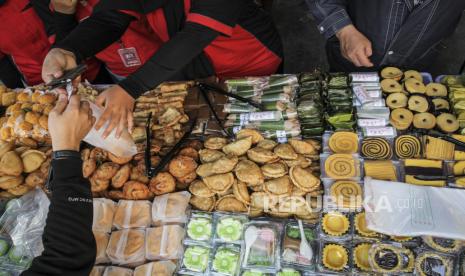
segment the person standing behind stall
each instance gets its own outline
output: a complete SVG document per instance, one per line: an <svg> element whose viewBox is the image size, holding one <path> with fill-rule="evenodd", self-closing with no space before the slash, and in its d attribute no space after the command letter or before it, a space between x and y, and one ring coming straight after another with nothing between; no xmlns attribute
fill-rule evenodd
<svg viewBox="0 0 465 276"><path fill-rule="evenodd" d="M465 1L461 0L389 0L306 0L309 7L317 22L319 31L324 35L327 40L326 49L331 70L349 72L365 70L376 70L388 65L426 71L436 57L441 46L442 40L453 33L458 24L465 7Z"/></svg>
<svg viewBox="0 0 465 276"><path fill-rule="evenodd" d="M5 79L5 83L11 85L17 85L22 84L30 86L42 83L41 71L43 62L45 57L55 40L55 32L53 26L53 16L49 9L49 0L0 0L0 56L2 67L2 71L0 71L0 80ZM86 74L86 79L93 80L98 72L99 64L93 64ZM16 72L11 72L11 63L15 66L20 74L20 80L13 80L12 77Z"/></svg>
<svg viewBox="0 0 465 276"><path fill-rule="evenodd" d="M253 0L186 0L182 1L162 0L123 0L119 1L103 0L96 6L94 13L77 27L47 55L43 68L43 78L47 83L55 76L59 75L65 70L75 67L77 62L92 56L119 39L132 21L146 20L155 34L163 41L163 45L143 66L116 85L100 94L96 103L105 104L105 111L95 126L97 130L109 121L103 136L108 136L116 127L116 136L120 135L125 127L132 127L132 112L136 98L146 91L154 88L164 81L176 79L194 79L216 75L220 77L232 77L269 75L277 71L282 61L281 41L270 17L256 6ZM134 60L134 55L128 52L124 54L128 61Z"/></svg>
<svg viewBox="0 0 465 276"><path fill-rule="evenodd" d="M146 21L140 20L131 22L126 30L118 40L101 51L95 54L95 57L103 63L116 81L121 80L133 73L143 65L158 49L161 46L162 42L150 29ZM85 1L71 0L50 0L54 11L54 26L56 34L56 41L58 42L64 39L81 22L88 18L92 13L94 8L99 2L99 0L89 0ZM132 58L127 59L127 55L131 55Z"/></svg>

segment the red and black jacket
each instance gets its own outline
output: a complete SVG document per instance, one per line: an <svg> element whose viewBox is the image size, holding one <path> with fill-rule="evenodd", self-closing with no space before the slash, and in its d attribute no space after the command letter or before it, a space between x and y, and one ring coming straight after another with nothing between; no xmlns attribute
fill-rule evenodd
<svg viewBox="0 0 465 276"><path fill-rule="evenodd" d="M147 20L157 37L164 42L158 51L138 70L120 83L123 88L135 97L167 80L178 79L191 79L213 75L221 77L231 77L272 74L277 70L282 60L281 41L270 17L255 5L252 0L152 0L146 1L122 0L118 1L102 0L96 7L93 15L79 25L67 38L60 42L57 46L71 51L82 59L91 56L119 38L132 20Z"/></svg>

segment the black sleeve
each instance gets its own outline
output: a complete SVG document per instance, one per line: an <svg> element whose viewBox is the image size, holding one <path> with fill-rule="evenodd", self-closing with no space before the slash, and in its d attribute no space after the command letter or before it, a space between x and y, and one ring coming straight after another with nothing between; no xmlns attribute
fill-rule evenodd
<svg viewBox="0 0 465 276"><path fill-rule="evenodd" d="M53 191L46 224L43 235L43 240L44 250L41 255L33 260L31 267L21 274L26 276L65 275L89 275L95 261L96 253L96 243L92 232L93 210L92 196L89 182L82 177L82 160L78 157L70 157L65 159L53 160L52 165L54 176L52 183Z"/></svg>
<svg viewBox="0 0 465 276"><path fill-rule="evenodd" d="M159 49L140 69L120 82L119 85L129 93L132 97L137 98L143 93L157 86L179 72L185 66L193 59L201 53L219 34L219 33L207 27L194 23L188 22L183 30L179 32Z"/></svg>
<svg viewBox="0 0 465 276"><path fill-rule="evenodd" d="M49 37L55 34L55 26L53 18L53 13L50 9L50 0L30 0L30 3L36 13L42 21L46 29L46 32Z"/></svg>
<svg viewBox="0 0 465 276"><path fill-rule="evenodd" d="M10 59L9 56L4 55L0 52L0 81L2 81L7 87L12 88L17 88L24 87L24 85L22 81L22 76L18 69L17 68Z"/></svg>
<svg viewBox="0 0 465 276"><path fill-rule="evenodd" d="M88 18L82 22L63 40L58 42L54 47L57 48L61 48L73 52L79 61L80 61L93 56L110 45L121 37L129 26L130 22L135 18L132 16L118 11L111 10L107 11L95 12Z"/></svg>
<svg viewBox="0 0 465 276"><path fill-rule="evenodd" d="M311 12L315 18L315 20L318 25L318 30L328 39L334 36L339 30L348 25L353 24L347 12L347 8L348 0L306 0L306 2L309 7Z"/></svg>
<svg viewBox="0 0 465 276"><path fill-rule="evenodd" d="M74 14L66 14L58 12L54 12L54 28L56 32L56 36L55 41L56 42L62 41L68 34L72 32L72 31L78 24Z"/></svg>

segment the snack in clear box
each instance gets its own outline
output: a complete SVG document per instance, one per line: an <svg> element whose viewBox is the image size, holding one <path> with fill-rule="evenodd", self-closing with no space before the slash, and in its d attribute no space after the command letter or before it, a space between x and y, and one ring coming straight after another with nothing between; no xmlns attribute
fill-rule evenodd
<svg viewBox="0 0 465 276"><path fill-rule="evenodd" d="M422 237L423 242L433 249L443 253L448 253L452 254L460 252L465 246L465 242L457 240L427 236L423 236L425 237Z"/></svg>
<svg viewBox="0 0 465 276"><path fill-rule="evenodd" d="M352 132L340 131L341 132L336 132L331 135L328 141L328 146L333 153L352 154L354 154L358 152L359 144L358 134Z"/></svg>
<svg viewBox="0 0 465 276"><path fill-rule="evenodd" d="M375 272L396 274L397 273L409 273L413 272L414 268L414 256L413 252L409 249L404 247L400 247L385 243L380 243L372 246L369 252L369 261L370 265Z"/></svg>
<svg viewBox="0 0 465 276"><path fill-rule="evenodd" d="M206 273L208 267L210 252L210 248L198 245L189 245L185 248L182 262L182 266L180 272L183 273Z"/></svg>
<svg viewBox="0 0 465 276"><path fill-rule="evenodd" d="M309 267L313 266L314 262L314 258L315 254L313 256L309 256L301 255L300 252L301 237L299 228L296 223L288 223L285 227L284 237L282 243L282 252L281 261L293 265ZM306 225L303 226L304 234L308 244L312 247L314 253L316 251L315 244L316 238L314 230L310 227Z"/></svg>
<svg viewBox="0 0 465 276"><path fill-rule="evenodd" d="M357 177L360 177L360 162L357 158L352 155L348 154L335 154L327 156L327 157L324 163L324 167L327 177L337 180L345 179L349 179Z"/></svg>
<svg viewBox="0 0 465 276"><path fill-rule="evenodd" d="M101 198L93 198L93 224L92 228L94 231L111 232L113 221L114 214L116 207L116 203L112 200Z"/></svg>
<svg viewBox="0 0 465 276"><path fill-rule="evenodd" d="M212 235L212 218L210 214L205 213L193 212L187 226L187 237L192 240L199 241L207 241L211 239Z"/></svg>
<svg viewBox="0 0 465 276"><path fill-rule="evenodd" d="M252 270L244 270L241 275L244 276L269 276L273 274L262 272L264 271L258 270L254 270L250 269Z"/></svg>
<svg viewBox="0 0 465 276"><path fill-rule="evenodd" d="M221 245L217 247L212 260L211 272L216 273L220 275L226 275L233 276L237 274L239 268L240 252L240 247L236 246Z"/></svg>
<svg viewBox="0 0 465 276"><path fill-rule="evenodd" d="M326 270L334 272L348 272L349 268L349 249L345 245L333 243L325 243L327 244L322 244L321 248L320 259L320 265L322 266L322 270Z"/></svg>
<svg viewBox="0 0 465 276"><path fill-rule="evenodd" d="M90 276L103 276L103 274L105 270L105 266L94 266L91 271L89 275Z"/></svg>
<svg viewBox="0 0 465 276"><path fill-rule="evenodd" d="M145 260L145 230L137 229L125 229L113 232L112 232L108 246L106 252L109 258L113 264L125 265L130 266L136 266L142 264Z"/></svg>
<svg viewBox="0 0 465 276"><path fill-rule="evenodd" d="M356 234L362 237L367 238L379 238L380 234L376 232L369 229L368 229L366 221L366 217L365 212L361 212L357 214L356 214L354 218L354 229Z"/></svg>
<svg viewBox="0 0 465 276"><path fill-rule="evenodd" d="M242 267L247 269L251 268L274 269L278 264L279 249L278 246L279 241L277 225L269 222L252 222L247 224L244 230L245 249L242 260Z"/></svg>
<svg viewBox="0 0 465 276"><path fill-rule="evenodd" d="M217 219L216 228L216 239L223 242L240 242L243 238L242 234L243 232L244 224L248 221L247 217L243 216L232 215L228 215L219 215Z"/></svg>
<svg viewBox="0 0 465 276"><path fill-rule="evenodd" d="M114 266L109 266L107 267L106 267L104 272L103 275L104 276L133 276L133 270L131 269Z"/></svg>
<svg viewBox="0 0 465 276"><path fill-rule="evenodd" d="M321 223L321 229L323 233L329 236L338 237L344 236L349 233L350 229L350 219L347 214L342 213L337 211L331 211L326 213L322 216Z"/></svg>
<svg viewBox="0 0 465 276"><path fill-rule="evenodd" d="M371 272L372 270L369 261L369 252L373 244L369 243L359 243L353 247L352 254L352 261L354 268L358 271L367 272Z"/></svg>
<svg viewBox="0 0 465 276"><path fill-rule="evenodd" d="M301 276L302 274L301 272L295 269L291 268L284 268L275 275L280 276Z"/></svg>
<svg viewBox="0 0 465 276"><path fill-rule="evenodd" d="M359 208L362 206L363 196L363 189L361 185L355 181L347 180L338 180L333 183L330 188L330 193L333 202L335 202L338 208L351 208L349 209Z"/></svg>
<svg viewBox="0 0 465 276"><path fill-rule="evenodd" d="M159 261L157 262L153 262L142 265L135 268L133 276L169 276L173 275L176 269L176 265L171 261Z"/></svg>
<svg viewBox="0 0 465 276"><path fill-rule="evenodd" d="M96 244L96 257L95 264L98 264L107 263L110 261L106 253L106 250L109 242L110 234L103 232L98 232L94 231L93 233L95 238Z"/></svg>
<svg viewBox="0 0 465 276"><path fill-rule="evenodd" d="M158 225L176 223L187 223L187 215L186 213L191 195L189 192L184 191L184 192L171 193L156 197L155 198L152 205L152 219L154 224Z"/></svg>
<svg viewBox="0 0 465 276"><path fill-rule="evenodd" d="M165 225L160 227L150 228L146 229L146 242L145 255L148 260L171 260L180 258L182 255L182 242L184 238L185 234L185 229L178 225Z"/></svg>
<svg viewBox="0 0 465 276"><path fill-rule="evenodd" d="M150 202L146 201L120 200L117 205L113 221L113 226L118 229L135 228L142 228L149 227L151 223L151 209L152 207Z"/></svg>
<svg viewBox="0 0 465 276"><path fill-rule="evenodd" d="M415 269L416 275L425 276L441 275L442 276L452 276L456 274L454 269L455 265L454 256L438 253L434 251L425 251L418 254L415 260Z"/></svg>

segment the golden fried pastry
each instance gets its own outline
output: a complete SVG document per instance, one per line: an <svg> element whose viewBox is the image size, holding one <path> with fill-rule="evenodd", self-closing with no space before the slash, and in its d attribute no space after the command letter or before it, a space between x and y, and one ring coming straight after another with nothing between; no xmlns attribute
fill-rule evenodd
<svg viewBox="0 0 465 276"><path fill-rule="evenodd" d="M24 119L25 121L30 123L34 125L39 123L39 120L40 114L39 114L35 112L27 112L25 115Z"/></svg>
<svg viewBox="0 0 465 276"><path fill-rule="evenodd" d="M277 195L290 195L292 192L292 184L289 177L288 176L284 176L278 178L267 181L264 184L264 191L270 194Z"/></svg>
<svg viewBox="0 0 465 276"><path fill-rule="evenodd" d="M215 208L217 211L230 212L247 212L247 208L244 203L243 203L237 199L234 195L227 195L217 200Z"/></svg>
<svg viewBox="0 0 465 276"><path fill-rule="evenodd" d="M251 186L253 186L260 185L264 183L264 176L261 169L253 162L248 160L241 160L236 166L235 170L235 174L239 181L245 182L246 183Z"/></svg>
<svg viewBox="0 0 465 276"><path fill-rule="evenodd" d="M284 160L284 161L288 167L301 166L299 167L305 168L309 167L312 163L312 161L304 156L300 154L299 154L296 160Z"/></svg>
<svg viewBox="0 0 465 276"><path fill-rule="evenodd" d="M183 189L187 188L187 185L191 183L196 179L197 175L195 171L192 171L192 172L182 177L178 177L176 178L179 184L181 184L182 185L177 187L181 187L178 189Z"/></svg>
<svg viewBox="0 0 465 276"><path fill-rule="evenodd" d="M36 140L29 138L24 137L17 139L17 141L16 141L18 145L30 148L37 148L38 146L38 144Z"/></svg>
<svg viewBox="0 0 465 276"><path fill-rule="evenodd" d="M431 83L426 86L426 95L432 97L447 97L447 93L448 94L446 86L440 83Z"/></svg>
<svg viewBox="0 0 465 276"><path fill-rule="evenodd" d="M290 169L289 174L291 180L294 185L298 187L302 190L307 192L311 192L314 191L319 188L320 184L320 180L319 177L314 176L310 170L301 168L302 167L295 166Z"/></svg>
<svg viewBox="0 0 465 276"><path fill-rule="evenodd" d="M270 178L278 178L283 176L287 174L288 173L288 169L286 164L282 161L278 162L267 164L261 167L262 172L265 177Z"/></svg>
<svg viewBox="0 0 465 276"><path fill-rule="evenodd" d="M409 70L404 72L404 80L406 80L412 78L413 78L419 81L423 81L423 77L422 76L418 71L414 70Z"/></svg>
<svg viewBox="0 0 465 276"><path fill-rule="evenodd" d="M131 172L130 178L131 180L141 182L146 184L149 183L149 180L147 176L146 175L146 168L144 162L144 160L141 160L136 166L132 167Z"/></svg>
<svg viewBox="0 0 465 276"><path fill-rule="evenodd" d="M252 137L252 144L256 144L263 140L265 140L264 139L261 133L258 131L254 129L240 129L236 134L236 139L240 140L241 139L248 137Z"/></svg>
<svg viewBox="0 0 465 276"><path fill-rule="evenodd" d="M233 184L235 180L233 174L231 173L227 173L225 174L220 174L207 177L203 178L203 182L212 190L215 192L223 192L229 189Z"/></svg>
<svg viewBox="0 0 465 276"><path fill-rule="evenodd" d="M44 94L39 96L38 99L38 103L43 104L53 104L56 100L56 95L51 93L46 93Z"/></svg>
<svg viewBox="0 0 465 276"><path fill-rule="evenodd" d="M24 179L21 175L19 176L0 176L0 188L6 190L16 187L22 184Z"/></svg>
<svg viewBox="0 0 465 276"><path fill-rule="evenodd" d="M14 148L14 143L0 140L0 158L6 153L13 150Z"/></svg>
<svg viewBox="0 0 465 276"><path fill-rule="evenodd" d="M118 171L120 167L119 165L112 162L106 162L99 166L94 173L93 177L94 177L101 180L110 180Z"/></svg>
<svg viewBox="0 0 465 276"><path fill-rule="evenodd" d="M196 171L197 175L201 176L202 177L206 177L215 174L221 174L231 172L235 167L238 162L238 157L236 156L225 156L213 162L200 165L197 169Z"/></svg>
<svg viewBox="0 0 465 276"><path fill-rule="evenodd" d="M259 147L255 147L247 151L247 155L249 159L257 163L258 163L262 164L275 162L279 160L279 158L274 152Z"/></svg>
<svg viewBox="0 0 465 276"><path fill-rule="evenodd" d="M46 161L43 162L40 168L40 170L44 175L48 175L51 162L51 158L49 156Z"/></svg>
<svg viewBox="0 0 465 276"><path fill-rule="evenodd" d="M93 159L89 158L89 159L83 161L83 165L82 169L83 173L83 177L86 178L90 177L93 174L97 167L96 161Z"/></svg>
<svg viewBox="0 0 465 276"><path fill-rule="evenodd" d="M207 149L203 149L199 151L199 155L201 163L208 163L213 162L226 155L222 152L217 150Z"/></svg>
<svg viewBox="0 0 465 276"><path fill-rule="evenodd" d="M175 157L169 164L169 172L176 178L185 176L196 170L197 166L197 164L193 158L187 156L183 156L182 155Z"/></svg>
<svg viewBox="0 0 465 276"><path fill-rule="evenodd" d="M24 121L21 122L17 124L17 129L22 132L28 132L33 130L33 125L28 122Z"/></svg>
<svg viewBox="0 0 465 276"><path fill-rule="evenodd" d="M298 154L296 153L291 145L287 144L280 144L273 149L274 152L279 158L287 160L294 160L298 158Z"/></svg>
<svg viewBox="0 0 465 276"><path fill-rule="evenodd" d="M176 186L176 182L174 177L170 174L166 172L161 172L156 175L156 177L155 177L150 180L149 187L150 191L156 195L160 195L172 192L175 190Z"/></svg>
<svg viewBox="0 0 465 276"><path fill-rule="evenodd" d="M7 175L18 176L23 172L24 168L23 163L21 159L16 153L15 151L9 151L2 156L0 160L0 172L1 172Z"/></svg>
<svg viewBox="0 0 465 276"><path fill-rule="evenodd" d="M94 193L102 192L108 188L110 184L110 180L108 179L104 180L96 178L94 173L89 179L91 186L91 191Z"/></svg>
<svg viewBox="0 0 465 276"><path fill-rule="evenodd" d="M7 199L11 199L16 197L16 196L6 191L1 191L0 194L0 198Z"/></svg>
<svg viewBox="0 0 465 276"><path fill-rule="evenodd" d="M403 74L403 72L399 69L395 67L385 67L381 72L381 77L384 79L390 79L399 80L402 78Z"/></svg>
<svg viewBox="0 0 465 276"><path fill-rule="evenodd" d="M38 170L31 173L26 177L25 181L25 185L31 188L37 187L38 186L42 186L45 184L46 178L44 174L39 170Z"/></svg>
<svg viewBox="0 0 465 276"><path fill-rule="evenodd" d="M251 208L263 210L267 207L268 208L274 205L276 205L278 197L275 195L269 194L265 192L255 192L250 195L251 199L251 203L250 204Z"/></svg>
<svg viewBox="0 0 465 276"><path fill-rule="evenodd" d="M403 91L403 89L401 85L400 85L398 81L391 79L385 79L381 81L380 85L383 92L388 94L393 93L399 93Z"/></svg>
<svg viewBox="0 0 465 276"><path fill-rule="evenodd" d="M225 146L227 145L228 141L226 138L220 137L210 137L206 139L204 143L204 147L208 149L219 150L220 150Z"/></svg>
<svg viewBox="0 0 465 276"><path fill-rule="evenodd" d="M189 185L189 190L191 193L192 194L198 197L205 198L213 197L215 194L204 182L200 180L196 180Z"/></svg>
<svg viewBox="0 0 465 276"><path fill-rule="evenodd" d="M1 98L1 104L4 106L9 106L15 103L16 101L17 93L15 92L4 92L6 93L2 93Z"/></svg>
<svg viewBox="0 0 465 276"><path fill-rule="evenodd" d="M199 160L199 154L197 150L195 148L191 147L185 147L179 151L178 155L182 155L190 157L196 161L197 163Z"/></svg>
<svg viewBox="0 0 465 276"><path fill-rule="evenodd" d="M303 141L292 138L293 139L289 139L289 143L294 149L297 153L305 155L311 155L318 154L318 152L315 147L312 143L307 141Z"/></svg>
<svg viewBox="0 0 465 276"><path fill-rule="evenodd" d="M199 210L204 211L210 212L214 210L216 204L216 200L214 196L210 197L201 197L194 195L192 195L189 202L194 208Z"/></svg>
<svg viewBox="0 0 465 276"><path fill-rule="evenodd" d="M183 146L186 148L192 148L196 150L197 151L201 150L203 147L203 143L199 140L190 140Z"/></svg>
<svg viewBox="0 0 465 276"><path fill-rule="evenodd" d="M124 184L123 189L123 194L126 199L137 200L150 199L154 197L153 193L151 192L147 186L143 183L135 181L129 181Z"/></svg>
<svg viewBox="0 0 465 276"><path fill-rule="evenodd" d="M132 159L132 157L120 157L115 155L110 152L108 152L108 158L110 161L119 165L123 165L131 161Z"/></svg>
<svg viewBox="0 0 465 276"><path fill-rule="evenodd" d="M50 104L46 104L45 106L44 104L43 112L41 112L45 115L49 115L49 113L53 110L54 106Z"/></svg>
<svg viewBox="0 0 465 276"><path fill-rule="evenodd" d="M150 158L152 167L154 167L158 165L161 161L161 158L158 156L151 156Z"/></svg>
<svg viewBox="0 0 465 276"><path fill-rule="evenodd" d="M26 185L23 184L16 187L8 189L7 192L12 194L16 196L21 196L25 194L31 190L31 188Z"/></svg>
<svg viewBox="0 0 465 276"><path fill-rule="evenodd" d="M35 103L36 103L40 102L38 100L39 98L43 93L37 90L33 92L31 96L31 101Z"/></svg>
<svg viewBox="0 0 465 276"><path fill-rule="evenodd" d="M405 79L404 86L406 91L410 93L418 93L425 94L426 92L426 87L423 83L422 81L411 78L406 80Z"/></svg>
<svg viewBox="0 0 465 276"><path fill-rule="evenodd" d="M46 155L42 152L37 150L27 150L27 151L22 154L21 153L22 162L24 167L24 171L25 173L29 173L39 169L43 162L47 159Z"/></svg>
<svg viewBox="0 0 465 276"><path fill-rule="evenodd" d="M24 110L32 110L32 105L34 104L27 102L21 104L21 109Z"/></svg>
<svg viewBox="0 0 465 276"><path fill-rule="evenodd" d="M263 148L269 150L273 150L278 144L278 143L272 140L266 139L261 141L257 144L257 147Z"/></svg>
<svg viewBox="0 0 465 276"><path fill-rule="evenodd" d="M46 106L36 103L32 105L32 111L38 113L43 113L43 111L45 107Z"/></svg>
<svg viewBox="0 0 465 276"><path fill-rule="evenodd" d="M122 187L129 179L131 171L131 165L129 164L127 164L122 166L112 178L111 181L111 186L114 188L118 189ZM88 159L91 160L93 159ZM86 162L85 160L84 163Z"/></svg>
<svg viewBox="0 0 465 276"><path fill-rule="evenodd" d="M101 162L106 161L108 157L108 153L104 150L100 148L93 148L90 153L89 158L95 159L96 161Z"/></svg>
<svg viewBox="0 0 465 276"><path fill-rule="evenodd" d="M233 184L232 188L234 196L240 201L247 205L251 204L250 203L250 196L247 188L247 184L243 182L237 181Z"/></svg>
<svg viewBox="0 0 465 276"><path fill-rule="evenodd" d="M241 156L243 155L251 148L252 144L252 138L253 137L249 136L242 139L238 140L237 140L229 144L228 144L222 148L223 152L228 155Z"/></svg>
<svg viewBox="0 0 465 276"><path fill-rule="evenodd" d="M112 190L108 191L108 197L114 200L120 200L125 198L123 192L120 190Z"/></svg>

